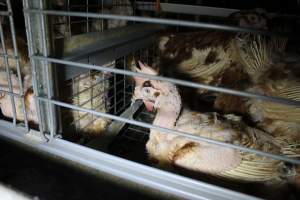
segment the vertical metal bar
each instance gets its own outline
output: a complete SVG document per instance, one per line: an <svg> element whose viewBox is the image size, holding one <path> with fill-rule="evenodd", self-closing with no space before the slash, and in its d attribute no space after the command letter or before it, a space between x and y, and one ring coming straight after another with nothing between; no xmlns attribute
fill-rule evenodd
<svg viewBox="0 0 300 200"><path fill-rule="evenodd" d="M68 22L69 36L70 38L72 36L71 27L71 16L68 16ZM67 3L67 9L69 13L70 10L70 0L68 0Z"/></svg>
<svg viewBox="0 0 300 200"><path fill-rule="evenodd" d="M101 31L105 30L104 29L104 19L101 19ZM101 8L101 14L105 14L103 13L104 5L103 0L101 0L101 5L102 3Z"/></svg>
<svg viewBox="0 0 300 200"><path fill-rule="evenodd" d="M20 69L20 58L18 54L18 49L16 39L16 35L13 18L13 13L10 0L7 0L7 4L8 12L12 13L9 16L10 27L12 39L13 44L14 56L16 60L17 58L16 63L17 73L19 84L20 92L19 90L20 97L21 95L22 110L24 118L25 129L29 130L28 123L27 113L25 109L24 90L22 82L21 72Z"/></svg>
<svg viewBox="0 0 300 200"><path fill-rule="evenodd" d="M137 3L136 5L136 0L134 0L133 11L133 16L136 16L137 5L136 7ZM134 22L134 24L135 24L135 23Z"/></svg>
<svg viewBox="0 0 300 200"><path fill-rule="evenodd" d="M176 28L176 32L179 32L179 26L177 24ZM181 19L180 18L180 14L177 14L177 20Z"/></svg>
<svg viewBox="0 0 300 200"><path fill-rule="evenodd" d="M34 45L31 26L30 18L30 14L24 12L25 23L26 29L26 33L28 41L28 48L29 54L30 56L34 54ZM37 76L36 69L36 60L30 57L30 61L32 65L32 81L34 93L36 95L38 95L38 88L36 76ZM38 124L41 135L42 134L44 133L44 128L42 122L41 112L40 105L40 99L39 101L36 97L35 99L35 102L36 106L38 119L39 123ZM28 0L23 0L23 5L26 10L27 8L28 10L29 6Z"/></svg>
<svg viewBox="0 0 300 200"><path fill-rule="evenodd" d="M9 87L9 92L13 93L13 90L11 76L9 68L8 57L9 56L4 56L3 58L5 62L4 62L5 64L6 74ZM5 94L10 96L11 103L13 114L13 123L15 127L16 125L16 113L15 100L13 95L7 94ZM2 23L0 23L0 34L2 47L4 55L7 55L7 53L6 49L4 36L3 31Z"/></svg>
<svg viewBox="0 0 300 200"><path fill-rule="evenodd" d="M126 86L125 88L126 84L126 75L123 75L123 106L125 109L126 103ZM123 69L126 70L126 56L124 56L123 59Z"/></svg>
<svg viewBox="0 0 300 200"><path fill-rule="evenodd" d="M82 78L81 78L79 74L78 79L76 84L77 88L76 92L78 93L77 96L78 96L77 99L78 100L77 103L78 105L76 106L80 106L81 104L79 96L80 94L81 89L80 91L80 85L79 83ZM78 128L80 131L81 127L81 119L80 121L81 117L81 113L83 112L79 111L78 112L78 127L80 128Z"/></svg>
<svg viewBox="0 0 300 200"><path fill-rule="evenodd" d="M87 17L86 20L86 31L88 34L89 30L89 17ZM86 0L86 11L88 14L89 10L89 2L90 1Z"/></svg>
<svg viewBox="0 0 300 200"><path fill-rule="evenodd" d="M94 85L92 81L92 77L91 70L89 70L89 78L90 86L89 84L90 90L90 94L91 98L90 101L91 105L91 109L95 110L94 109L93 98L94 98L93 89ZM93 122L94 117L93 113L91 116ZM90 62L89 60L88 62Z"/></svg>
<svg viewBox="0 0 300 200"><path fill-rule="evenodd" d="M117 104L116 106L117 101L116 97L117 98L116 92L117 94L117 88L115 87L117 87L116 83L117 85L116 81L117 83L116 79L116 75L114 72L114 95L113 93L114 97L114 114L116 114L117 110L116 111L117 107Z"/></svg>
<svg viewBox="0 0 300 200"><path fill-rule="evenodd" d="M75 88L76 90L75 85L75 77L74 77L70 80L72 80L72 98L71 96L72 100L72 104L75 104L76 106L78 105L76 101L75 95L74 94L76 93ZM78 110L74 110L71 112L73 115L73 119L74 121L77 120L78 112L79 112ZM77 124L75 124L75 129L77 132Z"/></svg>
<svg viewBox="0 0 300 200"><path fill-rule="evenodd" d="M46 34L45 19L44 14L41 13L40 16L41 23L41 27L40 32L41 30L42 48L43 56L47 57L49 54L47 47ZM49 70L50 67L48 61L43 61L44 65L44 68L46 72L45 75L47 84L47 95L48 99L52 99L53 95L53 93L51 89L51 87L53 84L51 80L49 78L50 73ZM49 117L50 123L50 134L51 138L53 138L55 133L55 125L56 127L54 113L55 106L50 103L52 102L47 102L48 106L50 118ZM39 4L40 9L44 9L43 0L41 0Z"/></svg>

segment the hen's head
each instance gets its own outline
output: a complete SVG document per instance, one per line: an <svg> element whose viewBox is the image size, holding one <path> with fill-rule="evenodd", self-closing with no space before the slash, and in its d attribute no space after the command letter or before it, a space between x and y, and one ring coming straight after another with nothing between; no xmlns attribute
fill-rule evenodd
<svg viewBox="0 0 300 200"><path fill-rule="evenodd" d="M181 99L178 92L177 88L174 84L167 82L156 80L151 80L147 78L139 77L134 77L134 78L136 85L133 96L133 100L142 99L148 111L153 111L153 109L159 109L163 106L170 105L177 106L181 107ZM149 66L139 61L140 70L136 66L135 71L137 72L152 75L159 75L157 74L159 73Z"/></svg>
<svg viewBox="0 0 300 200"><path fill-rule="evenodd" d="M258 29L263 30L267 30L268 28L268 24L267 26L268 21L268 17L266 11L262 9L258 8L251 10L245 10L234 13L229 16L230 18L235 20L238 24L240 27Z"/></svg>

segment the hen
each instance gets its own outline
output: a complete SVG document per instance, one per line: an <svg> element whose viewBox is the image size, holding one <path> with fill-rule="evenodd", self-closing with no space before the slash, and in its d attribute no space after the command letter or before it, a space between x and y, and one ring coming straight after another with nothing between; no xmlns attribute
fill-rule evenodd
<svg viewBox="0 0 300 200"><path fill-rule="evenodd" d="M190 170L201 172L224 178L242 181L257 182L282 182L289 179L295 180L296 175L295 168L289 168L284 162L275 160L267 157L262 157L255 154L213 144L205 142L196 142L184 137L171 134L163 133L155 129L151 129L149 139L146 146L150 158L157 160L161 165L181 167ZM135 77L136 85L133 99L142 99L148 110L156 109L156 116L154 120L153 125L185 132L196 135L216 140L221 141L276 154L284 154L282 148L275 143L273 137L257 129L252 128L243 123L238 116L230 115L221 116L215 113L198 113L182 108L182 102L177 87L171 83L154 80L145 79L140 77ZM140 62L141 69L135 69L139 72L153 75L157 75L156 71Z"/></svg>
<svg viewBox="0 0 300 200"><path fill-rule="evenodd" d="M128 0L121 0L123 1L119 1L119 5L113 5L113 6L109 8L105 8L100 10L99 13L104 14L121 15L128 16L132 16L133 14L133 8L130 1ZM109 20L105 20L104 23L106 25L107 29L111 29L119 27L123 27L127 25L127 21L125 20L111 19L107 19ZM92 22L92 27L94 31L103 31L103 24L102 20L95 20L93 21Z"/></svg>
<svg viewBox="0 0 300 200"><path fill-rule="evenodd" d="M217 86L221 85L225 87L236 89L245 89L239 83L249 81L248 73L253 73L253 67L256 68L269 62L268 57L261 57L253 62L253 56L255 59L258 51L268 51L272 50L278 52L283 52L286 47L287 42L285 38L280 38L274 37L268 38L261 36L248 33L233 33L217 31L199 31L195 32L164 34L158 38L157 42L160 55L158 64L161 68L162 72L168 76L191 80L200 83ZM250 10L248 11L242 11L235 13L228 17L229 23L233 23L239 26L247 28L254 28L264 30L269 30L267 14L260 10ZM197 92L201 94L206 93L206 90L198 90ZM266 42L272 44L266 49Z"/></svg>
<svg viewBox="0 0 300 200"><path fill-rule="evenodd" d="M300 94L299 90L300 86L299 74L299 64L285 61L284 60L280 62L274 58L273 52L269 50L273 44L264 40L261 40L256 43L253 43L248 50L248 56L244 60L248 60L248 64L243 65L244 70L248 75L251 83L241 89L270 96L285 98L296 101L300 101ZM291 106L255 99L247 99L236 96L221 94L216 99L214 107L226 113L235 112L242 114L249 115L252 121L257 122L258 127L272 134L278 140L288 142L287 147L292 148L299 147L300 143L299 130L300 108L296 106Z"/></svg>
<svg viewBox="0 0 300 200"><path fill-rule="evenodd" d="M72 103L77 106L88 109L91 109L96 111L105 113L109 111L109 107L108 100L109 81L107 77L101 72L94 71L86 74L82 74L74 79L72 87L73 87L73 92ZM107 127L111 119L106 118L98 117L88 113L76 110L72 110L72 114L74 121L76 129L79 133L88 136L97 136L103 134Z"/></svg>
<svg viewBox="0 0 300 200"><path fill-rule="evenodd" d="M79 25L77 20L75 20L66 16L58 16L50 18L52 20L54 33L56 38L65 38L69 37L73 35L85 33L88 31L87 23L82 23L85 21L79 20ZM113 2L107 3L109 2L102 2L102 5L97 2L90 2L90 4L94 4L98 7L95 9L91 6L87 8L91 12L102 14L122 15L129 16L133 16L133 8L131 2L128 0L119 0L116 5L112 5ZM110 29L119 27L123 27L127 25L127 20L111 19L107 19L101 20L94 19L90 20L89 18L90 23L89 24L89 31L101 32L105 29ZM71 9L74 4L80 5L82 8L86 7L86 2L82 1L70 3L60 0L54 0L52 3L52 7L56 10L60 10ZM73 11L78 11L77 9Z"/></svg>
<svg viewBox="0 0 300 200"><path fill-rule="evenodd" d="M29 123L33 123L33 125L37 125L38 124L38 120L36 110L33 90L31 85L31 81L30 77L32 76L27 75L24 79L24 95L25 109L27 114L27 118ZM11 102L11 96L4 92L0 92L0 107L3 115L8 118L13 118L13 108ZM15 96L14 98L16 111L16 119L19 121L24 121L24 115L22 107L22 99ZM0 72L0 90L9 91L8 88L8 84L6 80L6 73L4 72ZM15 74L11 74L13 92L16 94L20 94L20 89L18 80L16 75Z"/></svg>
<svg viewBox="0 0 300 200"><path fill-rule="evenodd" d="M0 55L1 53L0 60L0 69L1 71L5 71L5 58L6 57L2 56L5 52L8 56L8 61L9 69L13 71L13 72L17 74L17 60L19 60L21 76L23 77L29 74L31 74L30 67L31 69L30 61L28 55L28 49L26 40L26 36L23 29L21 32L20 30L16 30L16 50L13 44L13 41L10 26L8 21L6 18L0 17L0 20L2 24L3 28L3 39L1 36L0 47ZM15 50L19 57L19 59L15 54Z"/></svg>

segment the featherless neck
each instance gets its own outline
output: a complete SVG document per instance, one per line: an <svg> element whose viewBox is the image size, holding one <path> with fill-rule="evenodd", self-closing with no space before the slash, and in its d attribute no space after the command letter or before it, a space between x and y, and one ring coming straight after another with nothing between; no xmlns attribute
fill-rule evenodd
<svg viewBox="0 0 300 200"><path fill-rule="evenodd" d="M178 118L179 117L182 105L181 98L176 87L174 86L167 94L163 94L158 103L157 112L156 116L154 120L153 124L159 126L166 128L174 128L175 125Z"/></svg>

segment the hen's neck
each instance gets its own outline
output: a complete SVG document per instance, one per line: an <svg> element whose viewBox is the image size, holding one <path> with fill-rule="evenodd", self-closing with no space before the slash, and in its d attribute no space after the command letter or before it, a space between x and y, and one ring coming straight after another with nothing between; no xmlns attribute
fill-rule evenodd
<svg viewBox="0 0 300 200"><path fill-rule="evenodd" d="M168 95L162 98L161 102L160 103L161 106L159 107L155 118L153 124L161 127L173 129L175 125L178 118L179 117L182 104L181 102L181 98L176 88L174 91L173 91Z"/></svg>

